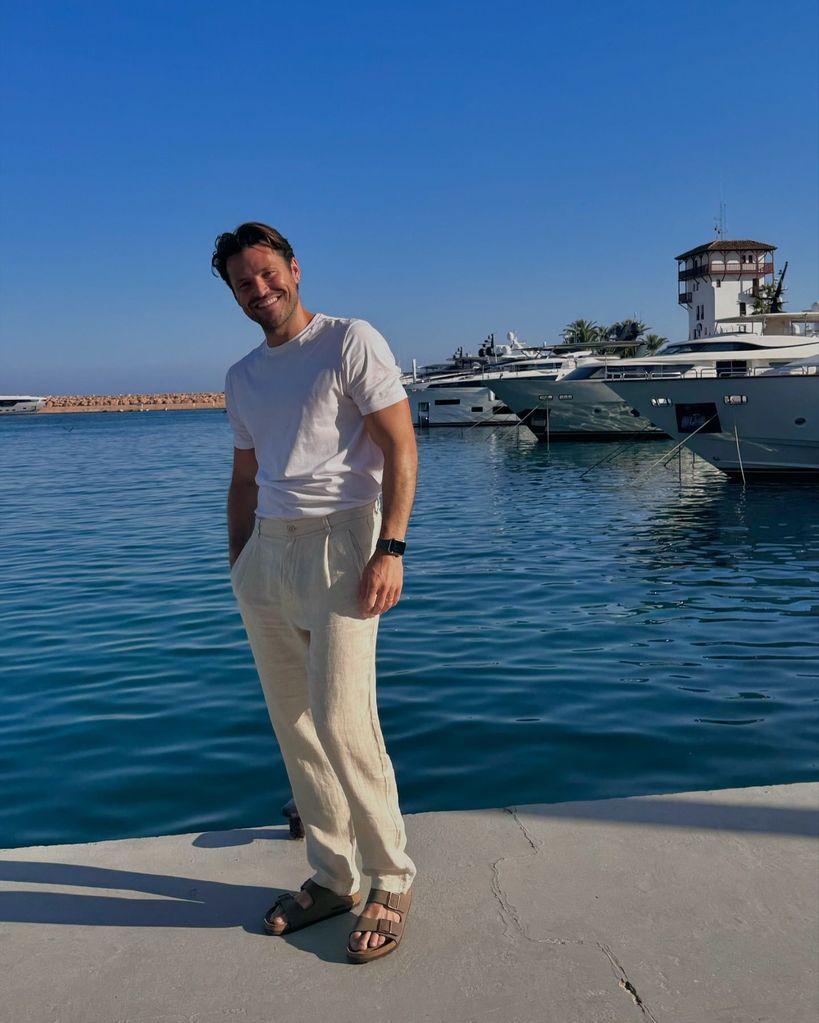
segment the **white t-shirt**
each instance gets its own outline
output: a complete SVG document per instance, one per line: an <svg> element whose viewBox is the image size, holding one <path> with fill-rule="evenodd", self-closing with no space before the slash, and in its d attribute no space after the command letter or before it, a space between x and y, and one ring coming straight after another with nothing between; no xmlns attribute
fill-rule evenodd
<svg viewBox="0 0 819 1023"><path fill-rule="evenodd" d="M379 447L369 438L362 417L407 399L396 362L383 336L366 321L318 315L292 340L273 348L264 341L227 371L225 399L236 448L256 450L259 518L290 518L325 515L334 511L363 506L375 500L381 491L384 458Z"/></svg>

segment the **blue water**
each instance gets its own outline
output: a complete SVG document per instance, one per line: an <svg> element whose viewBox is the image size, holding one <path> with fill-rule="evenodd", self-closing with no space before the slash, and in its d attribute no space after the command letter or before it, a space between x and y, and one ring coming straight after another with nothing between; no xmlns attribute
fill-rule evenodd
<svg viewBox="0 0 819 1023"><path fill-rule="evenodd" d="M379 650L380 707L406 811L476 807L807 780L819 776L818 491L809 484L755 483L744 489L692 457L651 468L670 443L658 440L624 447L561 443L546 451L524 430L439 430L420 435L421 474L402 604L382 620ZM217 412L53 415L0 419L0 495L3 529L0 604L0 847L266 824L276 820L288 787L230 590L224 544L224 508L231 444L225 415Z"/></svg>

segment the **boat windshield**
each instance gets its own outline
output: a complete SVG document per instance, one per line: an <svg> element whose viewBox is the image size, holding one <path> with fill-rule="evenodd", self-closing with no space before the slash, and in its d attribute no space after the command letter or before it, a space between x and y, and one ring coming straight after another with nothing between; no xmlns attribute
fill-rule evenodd
<svg viewBox="0 0 819 1023"><path fill-rule="evenodd" d="M683 342L664 346L663 355L717 351L738 351L768 349L767 345L736 340L718 341L710 340L706 341Z"/></svg>
<svg viewBox="0 0 819 1023"><path fill-rule="evenodd" d="M580 366L564 376L562 380L581 380L603 378L606 376L606 365Z"/></svg>

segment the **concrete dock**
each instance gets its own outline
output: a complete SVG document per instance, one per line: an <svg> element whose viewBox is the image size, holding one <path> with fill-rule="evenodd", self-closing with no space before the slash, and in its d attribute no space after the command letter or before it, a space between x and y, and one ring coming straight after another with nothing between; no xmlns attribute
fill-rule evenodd
<svg viewBox="0 0 819 1023"><path fill-rule="evenodd" d="M308 1023L438 1023L815 1023L819 1010L819 828L819 783L407 816L410 850L420 867L407 934L398 953L364 967L347 964L343 950L353 917L337 917L283 939L264 935L259 919L280 890L297 888L307 875L303 843L288 840L286 826L78 845L0 851L0 1019L5 1023L251 1023L292 1020Z"/></svg>

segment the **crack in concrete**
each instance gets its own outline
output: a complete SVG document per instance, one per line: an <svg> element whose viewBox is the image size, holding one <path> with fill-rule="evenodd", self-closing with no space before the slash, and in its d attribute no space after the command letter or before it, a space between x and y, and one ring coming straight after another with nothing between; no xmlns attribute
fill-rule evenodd
<svg viewBox="0 0 819 1023"><path fill-rule="evenodd" d="M618 960L609 946L599 942L594 942L595 946L600 949L609 961L618 979L618 985L620 989L625 991L631 996L634 1003L651 1023L659 1023L651 1011L644 1003L634 986L629 979L622 965Z"/></svg>
<svg viewBox="0 0 819 1023"><path fill-rule="evenodd" d="M540 847L534 840L529 832L518 816L516 808L510 807L504 807L504 812L508 813L515 821L531 847L535 852L539 851Z"/></svg>
<svg viewBox="0 0 819 1023"><path fill-rule="evenodd" d="M529 934L518 913L504 891L500 881L499 866L507 857L502 857L492 862L492 875L491 890L500 907L500 913L504 928L504 937L511 938L513 929L525 940L533 944L566 945L596 948L606 957L618 981L618 987L630 995L633 1002L650 1023L658 1023L657 1019L645 1003L628 977L622 965L608 945L597 941L589 942L582 939L571 939L556 937L537 938ZM522 828L530 844L538 851L527 832ZM507 808L503 808L517 819L514 812Z"/></svg>
<svg viewBox="0 0 819 1023"><path fill-rule="evenodd" d="M519 932L526 938L525 930L519 918L502 889L500 882L498 866L506 857L502 857L492 863L492 875L491 890L500 907L500 914L504 929L504 937L511 938L510 925L513 922Z"/></svg>

